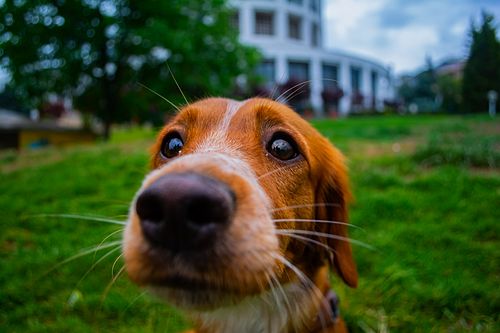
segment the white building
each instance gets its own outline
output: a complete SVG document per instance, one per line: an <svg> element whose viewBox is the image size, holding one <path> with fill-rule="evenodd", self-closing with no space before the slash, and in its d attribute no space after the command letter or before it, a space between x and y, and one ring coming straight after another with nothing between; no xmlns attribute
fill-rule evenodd
<svg viewBox="0 0 500 333"><path fill-rule="evenodd" d="M394 90L389 68L377 62L350 54L326 49L323 46L323 17L321 0L230 0L231 5L235 8L232 24L239 29L241 42L258 47L265 57L258 69L259 73L268 81L270 86L292 80L301 82L310 80L310 103L318 116L322 116L324 108L322 94L324 90L333 89L337 83L345 95L335 107L341 115L361 109L372 108L382 110L384 100L392 99Z"/></svg>

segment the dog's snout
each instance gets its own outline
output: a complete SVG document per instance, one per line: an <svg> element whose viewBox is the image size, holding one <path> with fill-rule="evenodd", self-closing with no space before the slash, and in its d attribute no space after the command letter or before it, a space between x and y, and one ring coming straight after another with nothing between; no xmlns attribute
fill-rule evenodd
<svg viewBox="0 0 500 333"><path fill-rule="evenodd" d="M135 209L140 220L143 233L145 237L152 245L165 248L175 253L185 251L197 251L208 248L214 244L221 233L231 220L235 209L235 195L226 184L210 177L193 173L183 173L179 174L169 174L161 177L138 196Z"/></svg>

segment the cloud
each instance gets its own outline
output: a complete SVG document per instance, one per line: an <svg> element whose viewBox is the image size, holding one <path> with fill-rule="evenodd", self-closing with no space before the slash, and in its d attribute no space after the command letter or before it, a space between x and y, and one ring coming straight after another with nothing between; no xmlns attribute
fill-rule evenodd
<svg viewBox="0 0 500 333"><path fill-rule="evenodd" d="M355 31L360 22L365 20L384 6L387 0L380 0L376 1L370 0L330 0L326 2L326 7L325 14L326 14L328 30L340 38L345 38L353 31Z"/></svg>
<svg viewBox="0 0 500 333"><path fill-rule="evenodd" d="M448 57L465 57L467 52L466 48L467 32L472 18L478 19L483 8L497 16L497 23L500 19L500 0L421 0L417 1L397 0L325 0L325 7L326 21L325 26L326 46L353 52L375 58L384 63L390 64L398 73L414 70L423 65L426 56L431 56L436 62Z"/></svg>
<svg viewBox="0 0 500 333"><path fill-rule="evenodd" d="M402 8L398 8L393 6L389 6L381 9L378 14L379 14L377 19L378 23L381 28L390 28L388 29L396 28L400 28L408 25L413 22L413 17L409 11Z"/></svg>

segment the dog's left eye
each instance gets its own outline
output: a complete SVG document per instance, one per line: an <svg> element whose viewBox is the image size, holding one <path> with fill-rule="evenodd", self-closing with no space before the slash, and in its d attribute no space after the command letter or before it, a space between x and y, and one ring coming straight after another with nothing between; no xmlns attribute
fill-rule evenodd
<svg viewBox="0 0 500 333"><path fill-rule="evenodd" d="M162 156L166 158L172 158L178 156L181 151L184 145L183 141L178 133L172 133L174 134L167 135L163 141L162 146L160 151Z"/></svg>
<svg viewBox="0 0 500 333"><path fill-rule="evenodd" d="M267 148L268 152L275 157L283 161L290 160L298 156L298 151L297 151L295 142L291 139L285 135L278 134L273 136L273 137L268 144Z"/></svg>

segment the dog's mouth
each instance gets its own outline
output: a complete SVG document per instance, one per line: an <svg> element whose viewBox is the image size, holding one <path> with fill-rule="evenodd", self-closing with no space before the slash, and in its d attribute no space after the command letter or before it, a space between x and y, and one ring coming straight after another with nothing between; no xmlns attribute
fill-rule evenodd
<svg viewBox="0 0 500 333"><path fill-rule="evenodd" d="M249 286L245 287L233 285L228 281L220 280L216 282L189 278L178 275L172 275L150 284L147 289L161 299L164 299L178 307L186 310L203 311L209 311L221 307L230 306L238 303L244 298L261 293L262 289Z"/></svg>
<svg viewBox="0 0 500 333"><path fill-rule="evenodd" d="M189 292L193 292L207 290L212 290L229 291L229 288L224 288L222 285L211 282L206 281L199 279L193 279L179 275L172 275L164 278L156 282L152 285L159 287L163 287L181 290Z"/></svg>

